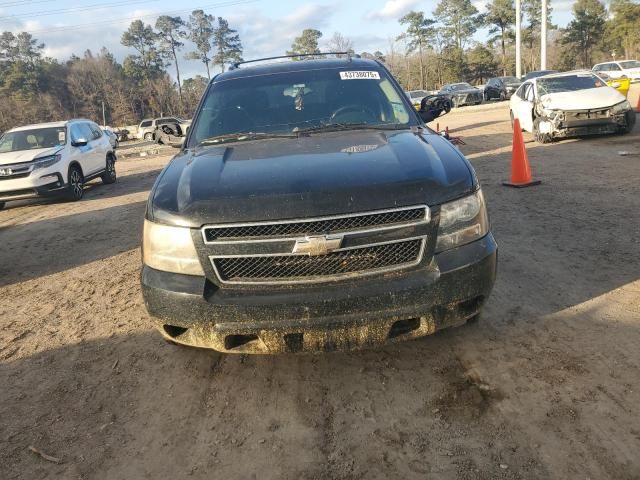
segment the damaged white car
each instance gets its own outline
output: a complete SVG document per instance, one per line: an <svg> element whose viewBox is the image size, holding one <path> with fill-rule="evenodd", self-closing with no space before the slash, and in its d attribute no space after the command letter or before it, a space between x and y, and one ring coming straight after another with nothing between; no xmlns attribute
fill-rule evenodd
<svg viewBox="0 0 640 480"><path fill-rule="evenodd" d="M589 71L574 71L543 76L524 82L511 98L510 103L511 120L518 119L523 130L533 133L538 142L547 143L556 139L596 134L627 133L632 130L636 120L636 115L630 102L619 92L605 83L601 78Z"/></svg>

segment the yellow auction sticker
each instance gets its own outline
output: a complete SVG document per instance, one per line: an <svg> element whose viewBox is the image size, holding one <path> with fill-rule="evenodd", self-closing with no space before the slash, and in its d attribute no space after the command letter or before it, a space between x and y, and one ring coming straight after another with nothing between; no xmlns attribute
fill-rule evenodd
<svg viewBox="0 0 640 480"><path fill-rule="evenodd" d="M340 76L342 80L367 79L374 79L379 80L380 78L379 72L375 71L340 71Z"/></svg>

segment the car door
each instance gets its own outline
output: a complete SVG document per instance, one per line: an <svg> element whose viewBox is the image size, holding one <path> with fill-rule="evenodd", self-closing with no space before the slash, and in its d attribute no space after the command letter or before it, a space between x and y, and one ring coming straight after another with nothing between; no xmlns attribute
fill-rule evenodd
<svg viewBox="0 0 640 480"><path fill-rule="evenodd" d="M621 67L616 63L609 63L608 65L608 69L607 74L612 78L619 78L623 76L624 74Z"/></svg>
<svg viewBox="0 0 640 480"><path fill-rule="evenodd" d="M84 153L83 163L83 171L85 172L85 176L95 173L99 170L104 168L104 160L100 146L99 138L94 130L88 122L80 122L80 128L83 134L83 138L87 139L87 147L88 147Z"/></svg>
<svg viewBox="0 0 640 480"><path fill-rule="evenodd" d="M106 159L107 155L112 148L109 138L103 131L96 123L90 123L90 126L94 134L95 147L96 159L98 170L103 170L106 166Z"/></svg>
<svg viewBox="0 0 640 480"><path fill-rule="evenodd" d="M527 131L532 131L533 123L533 104L535 96L533 82L524 82L513 97L512 104L512 110L514 117L519 120L521 128Z"/></svg>

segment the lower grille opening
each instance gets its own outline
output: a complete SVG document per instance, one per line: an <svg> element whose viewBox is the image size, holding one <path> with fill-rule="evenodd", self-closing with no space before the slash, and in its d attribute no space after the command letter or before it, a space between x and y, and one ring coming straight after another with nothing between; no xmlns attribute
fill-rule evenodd
<svg viewBox="0 0 640 480"><path fill-rule="evenodd" d="M225 349L230 350L243 346L253 341L257 341L259 336L252 334L248 335L230 335L226 336L224 341L225 345Z"/></svg>
<svg viewBox="0 0 640 480"><path fill-rule="evenodd" d="M288 351L292 353L298 352L302 350L303 346L303 333L296 333L294 334L284 334L284 340Z"/></svg>
<svg viewBox="0 0 640 480"><path fill-rule="evenodd" d="M162 326L164 330L167 335L173 338L177 338L185 333L188 329L183 327L175 326L166 324Z"/></svg>
<svg viewBox="0 0 640 480"><path fill-rule="evenodd" d="M401 320L394 322L389 331L388 338L394 338L411 332L418 329L420 325L420 318L413 318L411 319Z"/></svg>

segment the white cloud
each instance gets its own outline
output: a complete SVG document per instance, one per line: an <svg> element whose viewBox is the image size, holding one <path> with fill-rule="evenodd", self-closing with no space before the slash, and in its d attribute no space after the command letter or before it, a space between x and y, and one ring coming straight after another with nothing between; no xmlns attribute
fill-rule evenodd
<svg viewBox="0 0 640 480"><path fill-rule="evenodd" d="M387 20L400 18L402 16L418 5L419 0L387 0L380 10L371 11L367 13L366 18L372 20Z"/></svg>
<svg viewBox="0 0 640 480"><path fill-rule="evenodd" d="M225 17L229 20L231 27L238 29L244 48L243 58L247 59L271 56L284 55L291 46L294 39L301 34L305 28L315 28L321 30L325 35L329 35L326 29L330 23L331 17L337 13L339 9L338 5L326 4L321 5L315 4L304 4L282 18L274 18L262 15L254 8L239 9Z"/></svg>
<svg viewBox="0 0 640 480"><path fill-rule="evenodd" d="M472 5L481 13L485 13L487 10L487 1L489 0L472 0Z"/></svg>

